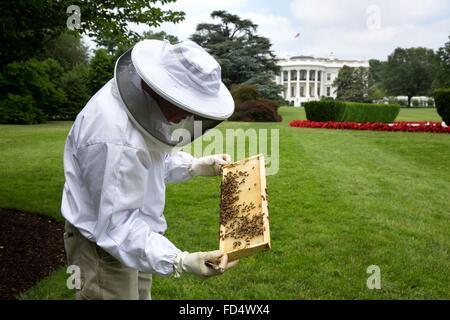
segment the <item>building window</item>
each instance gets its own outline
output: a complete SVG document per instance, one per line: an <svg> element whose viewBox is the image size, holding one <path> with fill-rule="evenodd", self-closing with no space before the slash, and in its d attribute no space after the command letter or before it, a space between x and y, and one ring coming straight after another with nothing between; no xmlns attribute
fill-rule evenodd
<svg viewBox="0 0 450 320"><path fill-rule="evenodd" d="M318 86L317 89L317 97L320 97L320 93L321 95L320 90L320 86Z"/></svg>
<svg viewBox="0 0 450 320"><path fill-rule="evenodd" d="M305 87L304 86L300 86L300 97L305 97Z"/></svg>
<svg viewBox="0 0 450 320"><path fill-rule="evenodd" d="M294 85L292 86L291 87L291 97L296 97L296 86Z"/></svg>
<svg viewBox="0 0 450 320"><path fill-rule="evenodd" d="M297 79L297 71L295 70L291 70L291 81L296 81Z"/></svg>
<svg viewBox="0 0 450 320"><path fill-rule="evenodd" d="M326 93L327 97L330 97L331 93L331 88L329 87L326 88Z"/></svg>
<svg viewBox="0 0 450 320"><path fill-rule="evenodd" d="M317 73L318 81L322 81L321 80L322 71L318 71Z"/></svg>
<svg viewBox="0 0 450 320"><path fill-rule="evenodd" d="M327 73L327 81L330 81L331 79L331 74L329 73Z"/></svg>
<svg viewBox="0 0 450 320"><path fill-rule="evenodd" d="M301 81L305 81L306 79L306 70L300 70L300 79Z"/></svg>
<svg viewBox="0 0 450 320"><path fill-rule="evenodd" d="M310 97L314 97L314 85L310 85L309 90L309 95Z"/></svg>
<svg viewBox="0 0 450 320"><path fill-rule="evenodd" d="M283 74L283 81L288 81L288 71L284 71Z"/></svg>
<svg viewBox="0 0 450 320"><path fill-rule="evenodd" d="M310 70L310 74L309 79L310 81L314 81L315 79L315 70Z"/></svg>

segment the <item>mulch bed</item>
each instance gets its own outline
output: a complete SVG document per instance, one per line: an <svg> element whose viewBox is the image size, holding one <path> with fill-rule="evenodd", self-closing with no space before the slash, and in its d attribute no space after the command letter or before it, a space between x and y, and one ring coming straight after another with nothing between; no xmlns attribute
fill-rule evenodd
<svg viewBox="0 0 450 320"><path fill-rule="evenodd" d="M0 299L15 299L15 296L34 285L40 280L50 275L52 271L65 264L65 257L63 236L64 228L63 223L38 215L11 209L4 209L0 208Z"/></svg>

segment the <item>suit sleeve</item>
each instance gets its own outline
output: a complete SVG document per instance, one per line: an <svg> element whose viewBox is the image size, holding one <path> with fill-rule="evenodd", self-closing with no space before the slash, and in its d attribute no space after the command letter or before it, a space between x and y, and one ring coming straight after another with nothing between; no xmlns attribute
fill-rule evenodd
<svg viewBox="0 0 450 320"><path fill-rule="evenodd" d="M167 154L165 161L165 179L166 183L173 183L178 182L185 181L191 178L192 176L189 171L193 158L193 156L185 152L180 151L173 154Z"/></svg>

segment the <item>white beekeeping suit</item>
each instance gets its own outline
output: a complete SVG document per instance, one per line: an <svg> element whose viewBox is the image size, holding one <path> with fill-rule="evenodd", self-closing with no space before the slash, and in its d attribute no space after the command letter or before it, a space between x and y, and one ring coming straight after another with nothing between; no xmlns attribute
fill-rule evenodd
<svg viewBox="0 0 450 320"><path fill-rule="evenodd" d="M190 253L180 250L164 236L167 225L163 212L165 203L165 183L184 181L196 175L212 175L219 174L221 166L230 160L228 155L210 156L196 159L186 152L173 152L173 147L181 144L173 138L174 129L182 129L191 134L193 140L193 124L195 120L202 121L203 131L211 128L230 116L234 109L234 103L228 91L220 80L220 67L214 59L195 43L187 41L173 46L166 41L144 40L128 51L117 61L114 77L98 91L79 114L68 136L64 152L64 164L65 180L61 211L67 222L85 238L116 259L126 267L149 273L165 275L186 272L207 276L219 274L232 265L226 262L226 256L217 251L211 252ZM189 114L175 123L167 119L162 105L141 86L147 85L162 98ZM218 260L216 268L207 266L204 262Z"/></svg>

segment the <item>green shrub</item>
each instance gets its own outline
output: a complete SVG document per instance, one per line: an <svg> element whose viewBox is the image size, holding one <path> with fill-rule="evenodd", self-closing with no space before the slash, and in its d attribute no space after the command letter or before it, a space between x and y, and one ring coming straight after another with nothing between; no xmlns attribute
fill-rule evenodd
<svg viewBox="0 0 450 320"><path fill-rule="evenodd" d="M56 60L50 59L43 61L33 59L23 62L15 62L7 65L3 70L0 83L0 91L23 97L30 96L34 99L33 106L42 110L45 114L51 118L56 117L60 109L63 108L66 102L66 97L63 91L57 86L63 71Z"/></svg>
<svg viewBox="0 0 450 320"><path fill-rule="evenodd" d="M433 98L429 98L427 102L427 107L433 108L435 105L434 100Z"/></svg>
<svg viewBox="0 0 450 320"><path fill-rule="evenodd" d="M256 86L257 85L247 84L243 84L239 85L233 85L231 88L230 92L236 104L237 104L252 100L256 100L261 97L260 96L259 92Z"/></svg>
<svg viewBox="0 0 450 320"><path fill-rule="evenodd" d="M249 100L242 103L236 105L235 111L229 120L234 121L260 122L278 122L282 121L282 117L278 114L276 105L273 101L262 99L257 100Z"/></svg>
<svg viewBox="0 0 450 320"><path fill-rule="evenodd" d="M258 101L261 101L265 103L265 104L276 112L278 112L279 107L280 105L275 101L267 99L258 99Z"/></svg>
<svg viewBox="0 0 450 320"><path fill-rule="evenodd" d="M89 89L87 84L88 74L88 66L84 64L76 65L72 70L66 72L61 78L60 87L64 92L67 98L67 102L62 110L60 110L59 119L73 120L79 112L86 104L90 97Z"/></svg>
<svg viewBox="0 0 450 320"><path fill-rule="evenodd" d="M330 121L347 122L380 122L389 123L394 121L399 112L399 105L393 104L376 104L352 102L325 101L312 101L304 104L307 120L323 122Z"/></svg>
<svg viewBox="0 0 450 320"><path fill-rule="evenodd" d="M345 102L345 108L340 121L363 122L378 122L389 123L393 122L399 113L400 109L400 105L363 103Z"/></svg>
<svg viewBox="0 0 450 320"><path fill-rule="evenodd" d="M105 48L100 48L95 51L95 53L90 62L88 77L88 85L90 92L90 94L94 94L108 82L114 75L115 57L111 54Z"/></svg>
<svg viewBox="0 0 450 320"><path fill-rule="evenodd" d="M398 99L394 97L390 97L389 99L388 97L388 103L391 104L400 104L399 100Z"/></svg>
<svg viewBox="0 0 450 320"><path fill-rule="evenodd" d="M401 106L399 107L408 107L408 101L403 99L399 99L398 101L397 99L397 103Z"/></svg>
<svg viewBox="0 0 450 320"><path fill-rule="evenodd" d="M283 86L277 84L273 81L274 75L270 72L266 73L256 74L251 78L243 83L245 85L255 85L257 90L259 94L262 98L274 101L281 105L289 103L281 97L280 94L283 90Z"/></svg>
<svg viewBox="0 0 450 320"><path fill-rule="evenodd" d="M339 121L336 119L340 119L342 113L344 109L344 103L339 101L331 100L324 100L318 101L312 101L304 103L305 112L308 120L315 121L323 122L332 121Z"/></svg>
<svg viewBox="0 0 450 320"><path fill-rule="evenodd" d="M10 94L5 95L7 96L0 100L0 124L31 124L42 123L46 121L46 117L44 113L39 109L34 106L34 99L29 95L25 96L21 96Z"/></svg>
<svg viewBox="0 0 450 320"><path fill-rule="evenodd" d="M436 107L438 113L441 117L444 122L448 125L450 125L450 88L444 88L442 89L436 89L434 92L434 99Z"/></svg>
<svg viewBox="0 0 450 320"><path fill-rule="evenodd" d="M415 107L419 107L420 105L420 104L419 100L415 99L416 100L412 100L412 106Z"/></svg>

